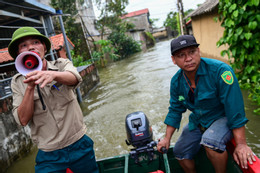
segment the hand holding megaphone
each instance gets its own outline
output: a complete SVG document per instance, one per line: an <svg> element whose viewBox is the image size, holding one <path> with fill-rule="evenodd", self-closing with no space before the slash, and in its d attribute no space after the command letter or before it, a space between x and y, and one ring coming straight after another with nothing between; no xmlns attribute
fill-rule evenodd
<svg viewBox="0 0 260 173"><path fill-rule="evenodd" d="M15 61L15 66L18 72L25 76L30 72L37 70L40 71L42 70L42 60L39 55L38 53L30 51L26 51L21 53L17 56L17 57ZM39 85L37 85L37 91L40 98L40 100L42 104L43 110L47 109L46 108L46 106L43 100L42 95L40 91Z"/></svg>
<svg viewBox="0 0 260 173"><path fill-rule="evenodd" d="M42 60L39 55L35 52L29 51L25 51L27 52L22 52L22 53L18 55L15 61L15 66L18 72L25 76L26 76L27 73L37 70L40 71L42 70Z"/></svg>

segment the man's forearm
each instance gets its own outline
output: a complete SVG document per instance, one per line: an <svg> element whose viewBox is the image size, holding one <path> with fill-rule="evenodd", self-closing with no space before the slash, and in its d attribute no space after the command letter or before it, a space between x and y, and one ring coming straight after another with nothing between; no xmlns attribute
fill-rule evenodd
<svg viewBox="0 0 260 173"><path fill-rule="evenodd" d="M233 132L234 137L236 144L246 144L245 130L245 126L238 128L232 130Z"/></svg>
<svg viewBox="0 0 260 173"><path fill-rule="evenodd" d="M21 103L17 110L18 115L20 122L23 126L27 125L28 123L31 119L33 115L34 111L34 87L29 87L29 85L26 89L25 94Z"/></svg>
<svg viewBox="0 0 260 173"><path fill-rule="evenodd" d="M67 85L76 85L78 82L77 78L74 75L74 74L68 71L64 71L66 72L55 72L55 76L54 80L60 83Z"/></svg>
<svg viewBox="0 0 260 173"><path fill-rule="evenodd" d="M167 125L165 138L170 141L173 134L176 129L176 128L169 125Z"/></svg>

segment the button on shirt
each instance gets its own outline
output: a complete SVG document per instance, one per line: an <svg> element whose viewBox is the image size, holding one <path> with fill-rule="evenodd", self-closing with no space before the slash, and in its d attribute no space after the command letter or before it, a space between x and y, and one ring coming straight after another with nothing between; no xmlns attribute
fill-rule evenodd
<svg viewBox="0 0 260 173"><path fill-rule="evenodd" d="M86 133L86 129L85 125L83 121L83 117L82 112L78 103L75 95L74 90L80 83L82 79L77 70L69 60L61 58L55 61L47 61L47 70L58 71L69 71L75 75L79 82L76 86L69 86L58 83L54 81L43 88L40 89L46 108L44 111L38 94L37 89L35 86L34 97L34 113L29 125L31 129L31 137L33 141L37 144L38 148L44 151L51 151L63 148L77 141ZM17 74L13 77L11 85L13 93L13 114L15 119L18 124L20 123L17 111L18 106L20 105L23 99L27 84L23 83L24 78L21 74Z"/></svg>
<svg viewBox="0 0 260 173"><path fill-rule="evenodd" d="M189 116L189 129L194 130L199 124L204 127L207 128L216 120L222 117L226 116L228 120L228 124L227 124L230 129L238 128L244 126L248 120L245 116L244 106L242 94L236 77L231 67L223 62L217 60L205 58L201 58L201 62L197 71L195 81L198 81L196 85L196 89L194 91L194 103L190 102L188 94L190 89L189 85L191 85L189 80L186 81L184 76L183 70L180 69L173 77L171 81L170 94L170 102L169 111L164 122L166 124L179 129L183 113L188 109L192 112Z"/></svg>

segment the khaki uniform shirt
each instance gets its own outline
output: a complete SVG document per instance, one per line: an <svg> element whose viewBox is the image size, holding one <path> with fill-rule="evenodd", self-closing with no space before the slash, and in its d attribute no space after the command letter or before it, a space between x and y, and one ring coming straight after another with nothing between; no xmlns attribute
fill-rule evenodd
<svg viewBox="0 0 260 173"><path fill-rule="evenodd" d="M51 151L63 148L75 142L81 138L86 132L86 127L83 121L83 117L81 109L78 103L75 95L74 90L82 81L82 79L77 70L69 60L61 58L55 61L47 61L47 70L58 71L68 71L74 74L79 82L77 86L69 86L58 83L54 81L43 88L40 89L42 94L43 99L46 106L44 111L37 91L37 87L35 87L34 96L34 113L29 125L31 129L31 137L33 141L37 144L38 148L44 151ZM15 119L17 123L21 125L18 115L17 110L23 99L27 84L23 83L25 77L20 74L16 74L13 78L11 84L12 89L13 93L13 114ZM55 85L58 89L52 86Z"/></svg>

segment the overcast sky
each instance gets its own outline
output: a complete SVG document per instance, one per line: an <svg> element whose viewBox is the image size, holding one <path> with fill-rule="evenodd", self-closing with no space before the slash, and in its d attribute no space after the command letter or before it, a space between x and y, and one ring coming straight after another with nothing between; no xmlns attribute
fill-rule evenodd
<svg viewBox="0 0 260 173"><path fill-rule="evenodd" d="M158 27L159 27L163 26L163 22L164 22L166 18L168 13L172 11L177 12L177 4L176 6L177 0L129 0L129 4L126 8L126 11L129 12L139 10L146 8L148 8L150 13L150 18L153 19L157 18L160 20L154 24ZM184 11L188 10L189 9L195 9L197 8L197 4L201 4L205 2L207 0L181 0L183 1Z"/></svg>
<svg viewBox="0 0 260 173"><path fill-rule="evenodd" d="M163 26L163 22L164 22L166 18L168 13L172 11L175 12L177 12L177 4L176 6L177 0L129 0L129 4L127 5L125 10L128 12L130 12L140 10L146 8L148 8L150 13L150 18L153 19L157 18L160 20L155 23L155 24L158 28L159 27ZM184 11L185 11L189 9L195 9L197 8L197 4L201 4L205 2L207 0L181 0L183 1ZM98 11L95 10L95 14L97 18L99 15Z"/></svg>

